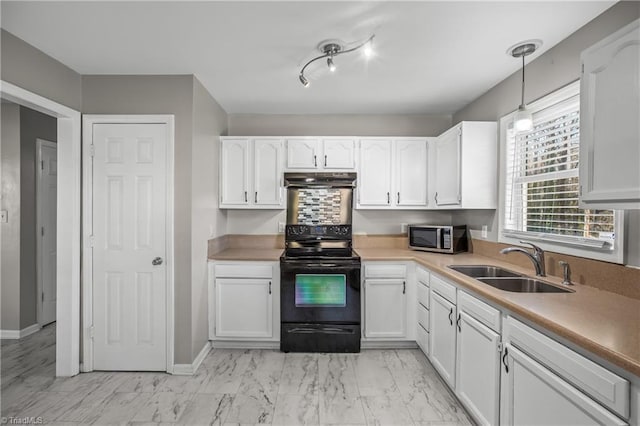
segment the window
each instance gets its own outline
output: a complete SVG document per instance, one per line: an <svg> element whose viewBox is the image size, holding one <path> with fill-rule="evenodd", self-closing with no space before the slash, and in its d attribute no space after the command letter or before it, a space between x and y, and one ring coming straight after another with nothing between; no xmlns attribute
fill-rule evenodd
<svg viewBox="0 0 640 426"><path fill-rule="evenodd" d="M580 110L579 85L574 83L530 105L533 113L534 127L530 132L516 134L507 126L512 120L512 113L502 119L504 163L502 180L504 185L501 220L501 241L509 243L520 240L543 242L548 250L611 261L622 262L620 242L621 215L615 211L580 209L579 204L579 177L578 173L580 132Z"/></svg>

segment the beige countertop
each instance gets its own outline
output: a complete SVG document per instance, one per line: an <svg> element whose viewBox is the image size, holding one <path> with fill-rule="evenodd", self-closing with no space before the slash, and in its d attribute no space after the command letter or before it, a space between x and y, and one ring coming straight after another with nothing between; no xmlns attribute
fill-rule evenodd
<svg viewBox="0 0 640 426"><path fill-rule="evenodd" d="M531 276L535 275L532 267L528 269L492 258L470 253L446 255L393 248L379 249L373 248L355 248L363 261L415 261L436 273L456 282L460 287L468 289L480 296L552 332L618 366L640 377L640 300L627 297L588 286L579 284L573 286L574 293L515 293L499 290L450 269L446 266L457 264L488 264L495 265ZM210 256L209 260L264 261L278 261L283 249L266 248L264 249L230 248ZM556 277L548 276L544 280L561 286L561 280Z"/></svg>

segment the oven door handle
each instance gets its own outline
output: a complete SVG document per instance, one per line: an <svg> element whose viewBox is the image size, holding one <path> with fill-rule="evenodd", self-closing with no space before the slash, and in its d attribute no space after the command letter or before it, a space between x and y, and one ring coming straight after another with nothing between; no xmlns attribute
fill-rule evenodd
<svg viewBox="0 0 640 426"><path fill-rule="evenodd" d="M321 329L317 328L296 327L286 331L289 333L306 333L310 334L314 333L337 334L353 334L353 329L346 329L331 327L326 327Z"/></svg>

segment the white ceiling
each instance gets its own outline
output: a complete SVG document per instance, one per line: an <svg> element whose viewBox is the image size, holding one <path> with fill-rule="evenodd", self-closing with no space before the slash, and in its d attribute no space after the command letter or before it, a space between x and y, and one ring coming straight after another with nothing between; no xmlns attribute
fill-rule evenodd
<svg viewBox="0 0 640 426"><path fill-rule="evenodd" d="M449 114L459 110L519 68L520 61L505 54L509 47L522 40L541 39L544 44L530 59L537 57L611 6L614 1L472 2L444 1L381 2L361 1L316 2L307 1L151 2L60 2L2 1L2 27L82 74L194 74L228 113L312 114L343 113L393 113ZM349 43L363 40L375 32L376 57L366 63L358 53L336 57L337 72L329 76L325 62L319 60L307 69L311 87L304 88L297 79L304 62L319 54L316 47L324 39L339 39Z"/></svg>

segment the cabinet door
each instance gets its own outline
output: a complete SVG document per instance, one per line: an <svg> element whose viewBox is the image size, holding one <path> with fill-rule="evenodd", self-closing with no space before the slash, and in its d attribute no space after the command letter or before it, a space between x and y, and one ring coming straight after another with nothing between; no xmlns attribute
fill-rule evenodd
<svg viewBox="0 0 640 426"><path fill-rule="evenodd" d="M460 312L458 318L456 380L456 393L478 422L483 425L497 425L499 418L499 402L500 354L498 350L500 339L498 334L464 312Z"/></svg>
<svg viewBox="0 0 640 426"><path fill-rule="evenodd" d="M283 203L281 182L283 173L282 168L282 156L283 144L281 140L263 139L256 139L254 142L254 156L253 203L259 205L282 206Z"/></svg>
<svg viewBox="0 0 640 426"><path fill-rule="evenodd" d="M580 149L580 169L581 201L586 203L586 208L596 207L609 208L640 208L640 127L637 122L640 115L640 21L636 21L589 49L582 53L583 72L581 80Z"/></svg>
<svg viewBox="0 0 640 426"><path fill-rule="evenodd" d="M272 327L273 320L272 313L272 288L271 281L267 279L215 279L215 333L216 337L250 338L261 337L272 337L273 332Z"/></svg>
<svg viewBox="0 0 640 426"><path fill-rule="evenodd" d="M455 384L456 331L455 325L456 311L456 306L432 290L430 301L430 329L429 336L430 340L429 347L432 363L439 372L445 381L453 388Z"/></svg>
<svg viewBox="0 0 640 426"><path fill-rule="evenodd" d="M505 348L507 356L504 362L507 366L508 370L503 366L501 400L501 424L512 425L624 425L628 424L612 414L590 398L537 362L508 343Z"/></svg>
<svg viewBox="0 0 640 426"><path fill-rule="evenodd" d="M381 337L390 338L400 338L406 336L406 320L407 316L406 303L406 281L399 279L367 279L365 283L364 295L365 299L364 304L365 311L364 328L365 337L370 338L377 338Z"/></svg>
<svg viewBox="0 0 640 426"><path fill-rule="evenodd" d="M395 143L395 192L394 194L396 206L419 207L427 207L427 141L423 139L420 140L402 140Z"/></svg>
<svg viewBox="0 0 640 426"><path fill-rule="evenodd" d="M435 144L436 148L435 157L435 201L437 206L446 206L459 205L461 202L460 185L461 169L460 171L461 151L461 129L459 126L454 128L437 138Z"/></svg>
<svg viewBox="0 0 640 426"><path fill-rule="evenodd" d="M287 139L287 169L317 169L319 166L318 150L319 144L319 139L311 139L301 138L299 139Z"/></svg>
<svg viewBox="0 0 640 426"><path fill-rule="evenodd" d="M358 194L358 206L391 206L391 142L388 140L360 140L360 154L358 184L357 190Z"/></svg>
<svg viewBox="0 0 640 426"><path fill-rule="evenodd" d="M355 169L355 141L352 139L325 139L323 142L323 156L322 161L324 169Z"/></svg>
<svg viewBox="0 0 640 426"><path fill-rule="evenodd" d="M226 139L221 141L221 174L220 178L221 190L221 205L244 205L248 204L249 198L248 190L249 176L248 164L249 164L249 139Z"/></svg>

